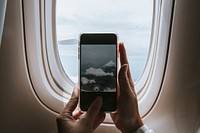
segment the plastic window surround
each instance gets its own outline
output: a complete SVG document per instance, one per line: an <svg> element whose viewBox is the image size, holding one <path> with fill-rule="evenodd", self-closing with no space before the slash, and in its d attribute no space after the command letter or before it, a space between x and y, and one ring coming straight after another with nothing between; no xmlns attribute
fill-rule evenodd
<svg viewBox="0 0 200 133"><path fill-rule="evenodd" d="M25 31L26 45L27 62L28 66L29 74L34 93L35 93L37 98L44 107L51 110L53 113L57 113L62 110L64 105L68 100L70 95L66 89L72 89L74 85L71 81L66 75L61 65L59 58L57 46L56 33L56 20L55 16L56 12L56 0L40 0L28 1L24 0L23 2ZM139 92L138 91L139 107L140 113L142 117L146 116L152 108L155 103L160 91L166 63L170 32L171 17L173 6L173 0L154 0L154 6L152 27L151 42L147 62L145 68L141 77L134 87L141 88ZM104 122L110 123L111 122L108 116Z"/></svg>

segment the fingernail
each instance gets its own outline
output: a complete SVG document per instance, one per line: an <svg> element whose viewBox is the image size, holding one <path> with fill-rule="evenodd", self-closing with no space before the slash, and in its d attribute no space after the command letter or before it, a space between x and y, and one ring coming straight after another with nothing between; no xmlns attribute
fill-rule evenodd
<svg viewBox="0 0 200 133"><path fill-rule="evenodd" d="M71 97L75 97L76 95L74 91L73 92L71 96Z"/></svg>
<svg viewBox="0 0 200 133"><path fill-rule="evenodd" d="M124 45L122 41L121 43L120 41L119 46L123 46Z"/></svg>
<svg viewBox="0 0 200 133"><path fill-rule="evenodd" d="M78 97L77 89L76 91L75 89L72 93L71 97L76 98L74 97Z"/></svg>

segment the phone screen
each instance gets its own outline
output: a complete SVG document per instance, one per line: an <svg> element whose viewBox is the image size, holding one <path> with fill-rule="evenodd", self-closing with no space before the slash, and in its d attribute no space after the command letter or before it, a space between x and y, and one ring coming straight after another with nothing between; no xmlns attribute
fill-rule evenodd
<svg viewBox="0 0 200 133"><path fill-rule="evenodd" d="M103 102L101 110L104 111L115 111L116 109L117 93L117 40L111 38L109 41L109 37L106 41L104 37L109 35L107 34L99 36L98 35L97 33L95 37L95 34L93 37L97 39L90 39L92 36L86 39L88 41L80 41L85 43L80 43L80 104L81 110L85 111L89 108L90 104L94 101L97 96L101 96L103 98ZM110 37L115 36L113 33Z"/></svg>

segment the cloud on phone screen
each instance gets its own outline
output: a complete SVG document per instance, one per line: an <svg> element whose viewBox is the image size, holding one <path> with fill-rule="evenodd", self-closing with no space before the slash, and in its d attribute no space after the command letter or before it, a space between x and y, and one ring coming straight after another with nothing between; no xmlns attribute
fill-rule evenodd
<svg viewBox="0 0 200 133"><path fill-rule="evenodd" d="M107 73L102 70L104 69L98 68L96 69L92 67L90 67L90 68L86 70L85 74L99 76L113 76L115 75L111 72L110 74L109 72Z"/></svg>

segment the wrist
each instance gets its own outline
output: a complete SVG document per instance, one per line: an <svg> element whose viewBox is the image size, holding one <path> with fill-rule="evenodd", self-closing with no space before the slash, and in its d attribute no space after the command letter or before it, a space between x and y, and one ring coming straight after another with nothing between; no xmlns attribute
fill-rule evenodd
<svg viewBox="0 0 200 133"><path fill-rule="evenodd" d="M144 125L142 119L141 118L137 119L132 123L133 122L129 123L131 125L127 127L127 130L126 128L123 132L122 130L122 133L132 133L136 131L138 129Z"/></svg>

